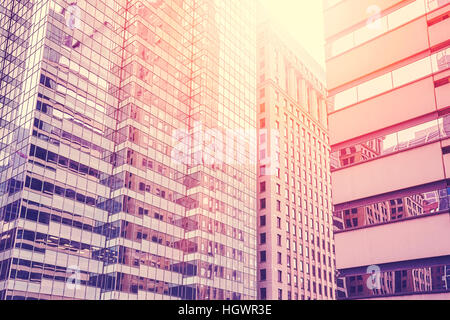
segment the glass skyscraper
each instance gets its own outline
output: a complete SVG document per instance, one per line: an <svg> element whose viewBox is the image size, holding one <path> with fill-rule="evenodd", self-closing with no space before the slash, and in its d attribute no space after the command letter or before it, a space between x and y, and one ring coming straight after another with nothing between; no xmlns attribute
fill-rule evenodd
<svg viewBox="0 0 450 320"><path fill-rule="evenodd" d="M171 0L167 1L67 1L53 0L15 1L7 0L0 4L0 44L1 62L0 113L0 299L256 299L256 129L256 38L254 1Z"/></svg>

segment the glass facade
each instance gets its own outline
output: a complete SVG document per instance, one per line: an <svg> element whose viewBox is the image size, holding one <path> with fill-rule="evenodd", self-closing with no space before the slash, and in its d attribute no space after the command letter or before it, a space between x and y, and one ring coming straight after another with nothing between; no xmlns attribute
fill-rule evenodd
<svg viewBox="0 0 450 320"><path fill-rule="evenodd" d="M407 192L413 194L407 194L386 200L358 206L346 205L346 208L341 210L337 208L334 214L336 219L336 223L340 221L336 226L339 231L348 230L388 223L395 222L415 217L434 214L447 213L449 209L449 188L441 188L434 186L429 186L427 191L419 192Z"/></svg>
<svg viewBox="0 0 450 320"><path fill-rule="evenodd" d="M347 299L449 299L446 276L448 265L448 218L449 206L448 155L450 151L448 140L449 103L448 94L449 45L447 32L450 0L372 1L348 0L324 0L324 11L328 88L330 93L329 120L332 133L331 162L334 214L338 277L338 298Z"/></svg>
<svg viewBox="0 0 450 320"><path fill-rule="evenodd" d="M421 261L412 261L404 262L403 265L393 266L388 265L382 266L373 266L369 267L365 270L341 270L343 276L338 279L338 285L346 290L339 291L338 299L363 299L384 298L398 296L440 294L450 292L450 273L449 256L445 256L438 259Z"/></svg>
<svg viewBox="0 0 450 320"><path fill-rule="evenodd" d="M326 50L327 59L337 56L380 36L401 26L425 14L444 6L450 2L449 0L415 0L400 4L393 11L386 13L378 12L377 7L373 7L368 10L379 14L379 17L371 19L369 24L371 27L361 26L350 32L346 32L335 39L327 43ZM329 0L324 0L324 7L329 8L341 1Z"/></svg>
<svg viewBox="0 0 450 320"><path fill-rule="evenodd" d="M36 0L32 1L6 1L0 5L2 69L1 103L0 186L0 299L256 299L256 164L255 156L256 74L254 1L237 2L180 0L164 1L91 1Z"/></svg>
<svg viewBox="0 0 450 320"><path fill-rule="evenodd" d="M450 118L448 114L433 120L409 126L405 129L368 139L363 142L354 144L344 148L339 149L331 153L331 166L332 171L376 159L387 155L421 146L441 140L447 139L450 132L449 130Z"/></svg>
<svg viewBox="0 0 450 320"><path fill-rule="evenodd" d="M357 84L349 89L344 90L333 96L334 102L329 110L329 113L353 106L359 103L402 87L423 78L442 71L450 67L450 48L444 48L424 58L419 57L415 57L413 61L406 66L402 66L378 76Z"/></svg>

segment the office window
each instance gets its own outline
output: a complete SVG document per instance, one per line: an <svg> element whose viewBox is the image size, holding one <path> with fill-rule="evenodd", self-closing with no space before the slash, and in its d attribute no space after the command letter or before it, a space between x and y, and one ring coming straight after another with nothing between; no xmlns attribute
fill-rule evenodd
<svg viewBox="0 0 450 320"><path fill-rule="evenodd" d="M267 293L266 288L260 288L260 296L261 300L266 300L267 298Z"/></svg>
<svg viewBox="0 0 450 320"><path fill-rule="evenodd" d="M261 233L260 236L260 244L265 244L266 242L266 233Z"/></svg>
<svg viewBox="0 0 450 320"><path fill-rule="evenodd" d="M266 191L266 182L264 181L262 182L260 182L260 191L261 193Z"/></svg>
<svg viewBox="0 0 450 320"><path fill-rule="evenodd" d="M266 207L266 199L264 198L262 199L260 199L260 209L265 209Z"/></svg>
<svg viewBox="0 0 450 320"><path fill-rule="evenodd" d="M261 103L263 104L260 104L260 113L264 113L265 111L265 103Z"/></svg>
<svg viewBox="0 0 450 320"><path fill-rule="evenodd" d="M261 118L263 119L260 119L260 128L265 128L265 118Z"/></svg>
<svg viewBox="0 0 450 320"><path fill-rule="evenodd" d="M266 173L266 169L265 171L266 167L265 165L261 166L260 167L260 176L264 176Z"/></svg>
<svg viewBox="0 0 450 320"><path fill-rule="evenodd" d="M266 251L260 251L260 262L266 262Z"/></svg>
<svg viewBox="0 0 450 320"><path fill-rule="evenodd" d="M260 272L260 279L261 281L265 281L266 279L266 269L261 269Z"/></svg>
<svg viewBox="0 0 450 320"><path fill-rule="evenodd" d="M262 216L260 216L260 226L266 226L266 216L264 215Z"/></svg>

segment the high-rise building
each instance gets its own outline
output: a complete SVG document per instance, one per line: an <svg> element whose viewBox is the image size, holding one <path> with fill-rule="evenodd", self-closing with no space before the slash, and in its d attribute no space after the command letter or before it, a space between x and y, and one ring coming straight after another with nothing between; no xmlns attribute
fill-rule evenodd
<svg viewBox="0 0 450 320"><path fill-rule="evenodd" d="M450 258L449 181L449 156L450 72L450 0L417 0L411 1L389 0L324 0L327 78L330 102L329 115L333 195L337 268L340 273L338 298L349 299L381 298L450 299L450 290L448 286Z"/></svg>
<svg viewBox="0 0 450 320"><path fill-rule="evenodd" d="M324 72L318 63L293 39L273 23L261 18L257 33L257 78L258 176L258 299L302 300L317 299L334 299L336 290L335 279L335 264L331 194L331 182L327 117L327 95L324 83Z"/></svg>
<svg viewBox="0 0 450 320"><path fill-rule="evenodd" d="M254 1L160 0L122 1L7 0L0 3L0 61L1 65L0 108L0 299L253 299L257 298L256 263L256 134L256 42Z"/></svg>

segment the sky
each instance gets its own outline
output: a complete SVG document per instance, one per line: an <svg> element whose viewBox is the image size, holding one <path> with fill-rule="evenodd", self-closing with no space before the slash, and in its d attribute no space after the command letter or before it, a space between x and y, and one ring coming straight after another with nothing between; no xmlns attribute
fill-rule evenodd
<svg viewBox="0 0 450 320"><path fill-rule="evenodd" d="M289 32L292 37L296 39L303 48L308 51L311 56L324 68L324 42L323 12L322 0L259 0L267 10L270 17L282 27Z"/></svg>

